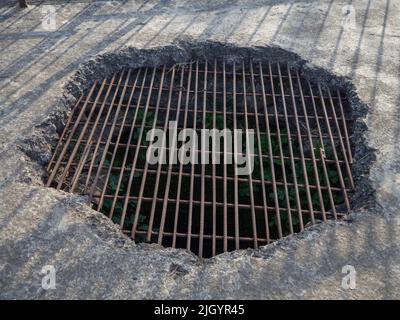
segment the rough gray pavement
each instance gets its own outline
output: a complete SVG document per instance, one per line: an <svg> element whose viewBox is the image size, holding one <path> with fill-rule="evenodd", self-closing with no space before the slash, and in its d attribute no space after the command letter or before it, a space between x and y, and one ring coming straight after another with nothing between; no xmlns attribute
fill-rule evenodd
<svg viewBox="0 0 400 320"><path fill-rule="evenodd" d="M397 0L323 1L302 0L208 1L32 1L30 7L23 11L16 8L15 1L1 1L0 15L0 298L48 299L129 298L187 298L336 299L400 299L400 293L400 150L397 143L400 135L400 4ZM118 229L103 216L86 206L84 198L44 187L42 179L45 164L51 154L51 142L56 140L55 129L65 114L66 86L75 83L77 69L90 71L96 56L130 51L126 48L162 50L165 46L179 46L180 41L198 43L213 41L239 47L253 48L257 47L281 49L341 77L347 77L354 85L361 102L369 105L367 144L376 150L377 159L369 169L370 185L377 191L366 208L357 207L345 221L320 224L301 233L257 250L243 250L220 255L210 260L201 260L187 251L160 248L156 245L137 245L119 233ZM56 269L56 290L46 290L41 288L42 266L54 265ZM57 29L53 31L42 29L43 5L55 5ZM342 287L342 268L346 265L353 265L357 273L355 290L347 290Z"/></svg>

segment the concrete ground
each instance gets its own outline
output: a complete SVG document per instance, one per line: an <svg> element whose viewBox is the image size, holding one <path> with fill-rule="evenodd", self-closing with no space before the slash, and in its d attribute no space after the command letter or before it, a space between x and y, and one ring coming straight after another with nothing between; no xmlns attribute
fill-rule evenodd
<svg viewBox="0 0 400 320"><path fill-rule="evenodd" d="M126 298L186 298L337 299L400 299L400 293L400 150L398 146L400 133L400 2L395 0L374 1L370 0L259 0L249 1L207 0L67 1L32 1L28 9L19 10L13 1L1 1L0 20L0 298L5 299L99 298L103 299ZM296 235L257 250L244 250L225 254L203 261L183 250L164 249L155 245L137 245L122 235L105 217L86 206L84 198L44 187L42 182L43 166L51 153L50 141L56 141L55 126L66 110L60 103L65 88L81 65L99 54L119 52L125 48L149 49L177 43L181 40L199 42L209 40L241 47L277 47L294 53L303 59L336 75L349 77L362 102L369 105L367 141L369 147L376 149L377 158L369 170L370 184L376 191L368 206L354 210L347 220L318 225ZM52 264L56 271L56 289L43 290L41 268ZM353 290L342 287L342 267L352 265L356 272L356 285ZM45 5L53 5L56 13L56 30L48 30L42 25Z"/></svg>

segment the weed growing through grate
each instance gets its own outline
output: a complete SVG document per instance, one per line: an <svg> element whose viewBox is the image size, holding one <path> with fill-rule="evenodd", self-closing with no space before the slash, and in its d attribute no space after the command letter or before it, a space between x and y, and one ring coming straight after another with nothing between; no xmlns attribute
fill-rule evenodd
<svg viewBox="0 0 400 320"><path fill-rule="evenodd" d="M107 194L116 195L124 197L127 194L129 177L131 173L132 165L132 161L126 161L125 164L124 170L119 171L111 171L107 184ZM112 221L117 224L121 222L123 210L124 200L120 198L116 199L108 198L104 200L100 211L108 216L112 213ZM122 167L124 164L125 148L118 148L113 163L111 163L112 155L115 148L110 146L104 164L104 168L115 167ZM130 213L135 212L137 200L129 200L127 206L127 211L128 213L124 221L123 229L129 229L133 226L134 215ZM146 148L140 148L138 155L138 163L143 163L146 159ZM147 127L153 124L154 116L152 112L148 112L144 123ZM145 222L145 216L139 216L138 229L143 230L147 230L147 226ZM137 112L136 123L142 123L144 119L144 111L140 108ZM133 143L138 140L140 133L140 128L135 128L130 143ZM141 178L143 174L137 170L133 174L133 178ZM141 145L144 146L148 145L148 142L142 138ZM149 129L145 128L143 135L145 137ZM127 133L124 138L122 136L122 141L128 140ZM129 154L129 158L133 158L133 154ZM148 179L150 184L155 182Z"/></svg>
<svg viewBox="0 0 400 320"><path fill-rule="evenodd" d="M271 152L274 157L273 166L276 181L283 181L283 172L285 172L287 181L293 182L293 173L291 165L286 159L282 160L276 157L282 148L284 154L288 153L289 141L286 130L281 130L280 143L277 135L270 135L271 151L268 147L268 137L266 133L260 133L261 154L265 157ZM119 184L118 196L125 196L128 188L128 182L132 164L129 161L124 171L111 171L107 184L107 194L117 194ZM254 154L254 170L251 176L255 179L260 179L262 174L265 182L270 185L273 181L272 176L272 169L267 159L263 159L263 171L261 173L258 143L256 139ZM112 210L112 222L120 224L122 217L124 197L116 199L106 198L100 211L109 216ZM296 179L299 185L298 189L301 209L309 211L303 169L301 160L295 160ZM291 219L295 233L301 227L296 205L296 193L294 188L288 188L288 194L291 211ZM224 116L207 113L205 119L205 129L211 129L215 127L221 131L224 127ZM129 200L127 207L127 213L123 225L123 230L131 230L133 223L137 200ZM114 150L110 147L104 166L108 168L109 166L122 167L125 148L117 150L114 162L110 164L111 156ZM316 163L321 186L327 185L321 163L322 156L320 143L315 143L314 150L315 158L321 160ZM326 163L330 186L340 188L337 169L334 163ZM245 203L249 201L250 195L250 183L239 183L238 188L239 203ZM252 235L252 222L250 214L241 216L241 231L248 235ZM289 219L287 211L280 210L280 215L283 237L290 234ZM283 185L277 185L278 208L287 208L286 192ZM137 230L148 231L148 212L144 212L147 208L142 209L138 221ZM277 227L276 214L270 211L268 224L271 230L271 237L276 239L279 235L275 231ZM316 188L310 188L313 210L321 211L320 199ZM260 183L253 183L253 194L255 203L262 203L262 189ZM315 184L314 167L312 161L306 161L306 173L310 184ZM275 206L275 199L272 188L266 188L266 198L269 206ZM330 209L330 200L327 192L322 192L322 200L325 211ZM332 196L335 203L339 204L343 203L343 195L339 192L334 192ZM141 148L138 154L138 163L146 161L146 148ZM154 114L150 112L146 115L145 126L151 126L154 121ZM325 158L332 159L333 155L331 147L324 145ZM155 175L147 175L146 180L146 185L155 186ZM142 172L137 170L133 174L137 182L143 179ZM141 146L147 146L148 143L145 138L149 128L144 129ZM292 139L292 146L294 154L299 154L299 145ZM137 119L138 123L142 123L144 116L143 110L138 110ZM309 214L303 213L303 222L305 226L310 222ZM137 141L141 130L136 128L133 135L133 141ZM217 175L223 176L223 165L217 165ZM145 236L141 234L136 234L136 241L145 241ZM176 180L171 181L171 191L177 188ZM195 225L198 219L194 218L192 227L195 231L199 226ZM232 120L228 116L226 121L228 125L232 125ZM238 120L238 126L243 128L244 124L242 120ZM233 170L228 170L228 176L233 177ZM212 172L209 164L206 172ZM187 189L182 189L183 193L188 192ZM222 194L222 189L216 191ZM157 232L157 227L152 229ZM181 226L185 229L188 226ZM223 146L219 149L223 151Z"/></svg>
<svg viewBox="0 0 400 320"><path fill-rule="evenodd" d="M300 201L300 206L302 210L309 210L303 167L301 160L296 160L295 165L296 178L299 186L298 190ZM291 165L288 161L283 161L279 159L274 159L273 162L276 181L283 181L283 170L285 170L286 176L288 183L293 182L293 173ZM317 143L314 148L314 154L316 159L321 159L317 163L317 169L320 185L325 186L327 185L322 164L321 145ZM329 181L331 187L340 188L339 179L335 164L330 163L326 164ZM321 211L320 198L316 188L309 188L312 202L312 209ZM305 173L308 178L310 184L315 184L315 180L314 167L312 161L305 161L306 171ZM277 186L277 195L280 208L286 208L286 194L284 186ZM282 231L284 236L290 234L288 216L287 212L281 212L280 217L282 225ZM288 192L290 207L297 209L295 188L289 188ZM272 171L268 163L264 163L264 168L263 177L266 182L272 182ZM271 136L271 146L273 155L279 154L279 142L277 136ZM294 232L298 231L300 224L298 213L292 210L291 216ZM265 155L269 153L266 134L262 134L260 140L261 140L262 152ZM286 150L289 148L287 135L285 129L281 133L281 143L282 149ZM322 200L324 209L328 211L330 207L330 200L327 192L322 192ZM332 194L333 199L336 204L341 204L345 201L341 192L336 192ZM255 157L255 168L253 176L260 179L261 171L256 167L259 166L259 159ZM276 215L272 214L269 221L269 227L277 227ZM332 158L332 148L324 146L326 158ZM270 204L274 204L274 193L269 191L267 200ZM309 214L303 214L303 221L305 226L311 220ZM261 185L256 185L252 187L256 195L260 192ZM299 144L291 142L295 154L298 153ZM245 194L249 196L248 186L245 186ZM256 143L255 154L258 154L258 146Z"/></svg>
<svg viewBox="0 0 400 320"><path fill-rule="evenodd" d="M309 210L305 185L305 179L301 160L295 161L295 169L301 208L303 210ZM283 181L283 171L285 171L287 182L293 182L293 173L291 165L289 161L278 159L274 159L273 163L276 181ZM300 220L297 212L292 209L297 209L296 198L296 192L294 188L289 188L288 194L291 211L291 218L293 226L295 232L299 231L300 225ZM317 169L320 186L327 186L322 165L321 144L316 143L314 149L315 158L321 160L317 162ZM326 164L329 181L331 187L340 188L339 177L337 173L336 165L332 163ZM280 216L283 236L290 235L289 218L287 212L280 211ZM255 153L253 178L261 179L260 161L258 155L258 144L256 139L255 146ZM319 194L316 188L309 188L312 202L312 209L320 211L321 209ZM287 208L285 187L277 185L277 190L278 204L280 208ZM272 169L267 161L263 161L263 178L266 183L272 183ZM306 161L306 174L310 184L315 184L314 167L312 161ZM279 154L280 146L278 137L270 135L272 154L275 156ZM240 184L239 189L239 194L242 199L250 197L250 188L249 184ZM253 193L258 203L262 203L262 192L261 184L253 184ZM267 139L267 134L260 134L260 138L262 150L264 156L269 154ZM282 130L280 142L282 150L288 150L289 146L289 141L285 130ZM325 211L330 211L330 201L328 192L322 192L322 200ZM277 217L273 212L269 212L269 224L272 232L277 226ZM341 192L334 192L332 196L335 204L341 204L345 201ZM270 206L274 206L275 197L271 187L267 197L267 202ZM325 157L330 159L334 158L332 148L324 145ZM307 225L311 220L307 213L302 216L304 225ZM298 145L292 141L292 146L294 154L299 154ZM251 219L242 223L247 224L245 229L251 230ZM277 234L271 234L272 237L277 237ZM344 181L347 183L347 176Z"/></svg>

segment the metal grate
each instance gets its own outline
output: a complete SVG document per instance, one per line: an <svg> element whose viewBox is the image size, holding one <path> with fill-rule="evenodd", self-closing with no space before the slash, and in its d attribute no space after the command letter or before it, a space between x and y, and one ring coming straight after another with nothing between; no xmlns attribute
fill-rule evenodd
<svg viewBox="0 0 400 320"><path fill-rule="evenodd" d="M73 108L48 167L49 175L47 185L72 192L87 194L94 207L120 226L123 231L137 241L157 242L165 246L187 248L202 257L209 257L224 252L241 248L257 247L302 230L307 226L329 219L338 219L350 210L348 192L354 187L351 172L352 159L349 138L352 122L346 97L337 90L333 92L319 84L312 84L287 65L255 62L195 61L189 63L122 71L109 78L95 82L87 94L81 96ZM146 160L146 152L149 146L145 135L152 128L167 129L171 120L176 120L178 129L191 128L197 131L206 128L255 129L254 168L252 175L241 176L235 175L235 166L226 162L226 143L222 142L219 153L224 161L212 164L149 164ZM176 149L182 148L182 141L166 147Z"/></svg>

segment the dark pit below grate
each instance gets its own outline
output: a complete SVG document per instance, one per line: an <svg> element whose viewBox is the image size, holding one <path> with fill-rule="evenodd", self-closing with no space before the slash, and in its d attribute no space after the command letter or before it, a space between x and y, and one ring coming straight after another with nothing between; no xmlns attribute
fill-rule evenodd
<svg viewBox="0 0 400 320"><path fill-rule="evenodd" d="M72 111L48 167L49 175L47 186L88 195L95 209L105 214L127 234L137 241L157 242L167 247L187 248L202 257L210 257L223 252L268 244L287 235L302 231L305 227L323 221L340 218L350 210L348 194L354 187L351 172L352 157L349 137L353 123L347 97L338 90L331 90L318 83L312 84L286 65L254 62L244 63L217 61L205 62L195 61L190 63L122 71L102 80L96 81L88 92L81 96ZM235 174L235 165L224 163L225 140L221 140L220 148L221 164L150 164L145 160L149 144L146 140L146 134L151 128L168 129L169 121L176 121L179 133L184 128L196 129L254 129L254 169L251 175L241 176ZM180 149L183 143L178 141L173 149ZM198 146L196 153L200 158L201 153Z"/></svg>

